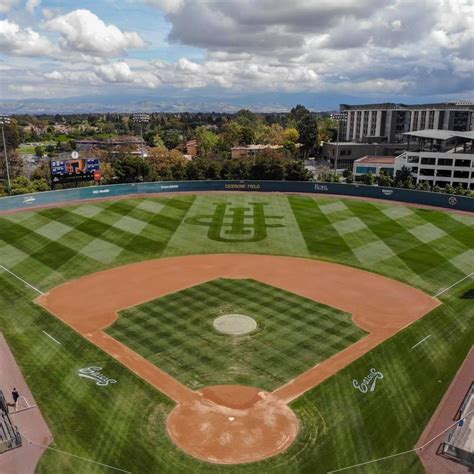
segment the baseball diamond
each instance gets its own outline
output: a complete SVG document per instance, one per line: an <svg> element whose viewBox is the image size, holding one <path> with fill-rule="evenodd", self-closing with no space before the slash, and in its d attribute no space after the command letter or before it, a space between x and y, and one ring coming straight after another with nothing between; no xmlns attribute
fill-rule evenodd
<svg viewBox="0 0 474 474"><path fill-rule="evenodd" d="M347 472L424 472L414 447L474 341L474 315L472 297L474 269L474 215L383 202L322 196L241 193L178 194L103 200L0 214L0 326L55 440L37 464L36 472L110 472L110 466L126 472L307 472L326 473L361 464Z"/></svg>

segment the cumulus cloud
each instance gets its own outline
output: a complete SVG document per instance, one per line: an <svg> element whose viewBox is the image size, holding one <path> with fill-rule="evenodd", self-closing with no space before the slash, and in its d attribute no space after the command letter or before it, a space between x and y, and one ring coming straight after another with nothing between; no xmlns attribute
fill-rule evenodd
<svg viewBox="0 0 474 474"><path fill-rule="evenodd" d="M91 84L95 87L130 88L169 86L181 89L206 88L237 91L304 91L352 94L383 98L388 94L422 96L446 93L464 96L471 90L474 61L474 30L472 23L474 8L471 0L431 0L422 2L393 0L127 0L158 8L169 23L168 45L175 56L174 45L183 45L201 49L201 60L193 59L185 54L177 61L163 61L160 57L148 62L126 57L129 50L147 47L145 41L137 32L125 31L104 21L88 10L82 9L66 13L43 9L44 21L40 26L59 37L56 48L40 33L20 27L12 21L0 25L0 49L10 55L48 55L56 59L58 64L41 71L40 77L63 87ZM75 57L83 69L79 72L70 70L64 59L64 51L69 61ZM28 0L28 4L37 4L40 0Z"/></svg>
<svg viewBox="0 0 474 474"><path fill-rule="evenodd" d="M474 58L472 17L474 13L470 0L433 0L429 2L409 2L382 0L291 0L234 0L197 2L193 0L181 0L179 8L169 9L160 1L148 1L163 11L171 25L168 41L206 49L207 59L198 63L182 59L173 64L154 63L154 69L162 82L190 88L218 85L245 90L257 90L261 89L326 91L335 90L346 93L414 93L424 90L424 82L441 90L449 82L462 90L466 85L465 79Z"/></svg>
<svg viewBox="0 0 474 474"><path fill-rule="evenodd" d="M130 68L126 62L117 62L117 63L98 66L94 68L96 75L107 82L132 82L133 78L132 72Z"/></svg>
<svg viewBox="0 0 474 474"><path fill-rule="evenodd" d="M30 28L22 29L19 25L7 19L0 21L0 51L9 55L26 56L43 56L52 54L56 49L47 38L41 35Z"/></svg>
<svg viewBox="0 0 474 474"><path fill-rule="evenodd" d="M60 33L59 46L66 51L73 51L92 56L100 56L105 57L125 55L128 49L141 48L147 47L147 44L141 36L135 32L122 31L114 25L108 25L93 13L91 11L83 9L78 9L67 14L54 17L45 21L44 26L49 31Z"/></svg>

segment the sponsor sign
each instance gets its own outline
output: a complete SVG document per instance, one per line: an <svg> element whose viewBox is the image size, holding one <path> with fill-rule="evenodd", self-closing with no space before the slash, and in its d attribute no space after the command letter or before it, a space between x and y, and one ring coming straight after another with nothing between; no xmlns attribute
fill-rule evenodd
<svg viewBox="0 0 474 474"><path fill-rule="evenodd" d="M457 198L455 196L451 196L450 198L449 196L448 202L451 206L455 206L457 203Z"/></svg>
<svg viewBox="0 0 474 474"><path fill-rule="evenodd" d="M106 376L101 373L102 369L101 367L92 366L90 367L78 369L77 373L80 377L89 379L95 381L96 385L101 386L108 386L109 384L113 384L117 383L117 381Z"/></svg>
<svg viewBox="0 0 474 474"><path fill-rule="evenodd" d="M160 188L163 189L178 189L179 187L179 185L161 185Z"/></svg>
<svg viewBox="0 0 474 474"><path fill-rule="evenodd" d="M35 199L37 198L31 197L27 197L23 199L23 203L31 203L37 200Z"/></svg>
<svg viewBox="0 0 474 474"><path fill-rule="evenodd" d="M352 383L353 387L358 390L362 393L372 392L375 390L377 381L383 379L384 377L382 373L374 368L371 368L369 374L365 377L360 382L354 379Z"/></svg>
<svg viewBox="0 0 474 474"><path fill-rule="evenodd" d="M98 190L94 190L93 189L92 194L100 194L109 193L110 191L110 189L102 189Z"/></svg>
<svg viewBox="0 0 474 474"><path fill-rule="evenodd" d="M393 195L393 190L391 189L382 189L382 192L385 196L389 196Z"/></svg>
<svg viewBox="0 0 474 474"><path fill-rule="evenodd" d="M327 185L315 184L314 189L316 191L329 191L328 187Z"/></svg>

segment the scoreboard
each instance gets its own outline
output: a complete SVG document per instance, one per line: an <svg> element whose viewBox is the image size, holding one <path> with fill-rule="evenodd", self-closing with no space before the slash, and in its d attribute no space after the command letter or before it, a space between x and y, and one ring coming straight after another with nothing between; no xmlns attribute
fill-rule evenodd
<svg viewBox="0 0 474 474"><path fill-rule="evenodd" d="M53 182L60 183L58 182L63 182L79 180L93 180L95 175L100 169L100 161L96 158L91 158L87 159L51 160L51 174Z"/></svg>

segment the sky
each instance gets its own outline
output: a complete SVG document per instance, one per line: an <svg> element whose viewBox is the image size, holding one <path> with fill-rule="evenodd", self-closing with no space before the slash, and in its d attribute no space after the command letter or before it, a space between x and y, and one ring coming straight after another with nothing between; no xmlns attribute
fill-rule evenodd
<svg viewBox="0 0 474 474"><path fill-rule="evenodd" d="M354 96L372 102L386 100L420 103L424 100L472 100L474 96L474 0L94 0L0 0L0 99L55 98L88 95L116 95L139 94L153 96L182 93L218 97L271 93L313 93L325 95Z"/></svg>

